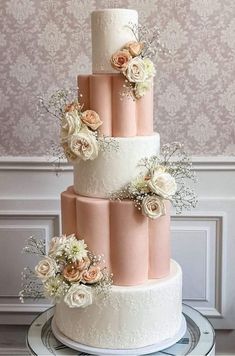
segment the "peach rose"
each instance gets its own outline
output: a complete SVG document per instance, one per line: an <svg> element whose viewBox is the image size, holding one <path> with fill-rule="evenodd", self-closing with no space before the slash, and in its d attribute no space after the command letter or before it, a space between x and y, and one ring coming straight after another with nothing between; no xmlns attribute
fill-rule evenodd
<svg viewBox="0 0 235 356"><path fill-rule="evenodd" d="M71 263L64 267L63 274L64 278L70 282L76 282L81 280L81 276L80 271L78 267L77 263Z"/></svg>
<svg viewBox="0 0 235 356"><path fill-rule="evenodd" d="M89 284L92 284L98 282L102 277L102 273L99 267L92 267L88 270L85 270L82 274L82 282Z"/></svg>
<svg viewBox="0 0 235 356"><path fill-rule="evenodd" d="M81 120L89 127L93 130L97 130L102 124L103 122L101 121L99 116L95 111L91 110L87 110L83 112L81 116Z"/></svg>
<svg viewBox="0 0 235 356"><path fill-rule="evenodd" d="M132 57L130 53L127 49L123 49L123 50L118 51L113 54L111 58L111 64L114 69L121 71L125 70L129 61L133 58Z"/></svg>
<svg viewBox="0 0 235 356"><path fill-rule="evenodd" d="M133 42L128 42L124 47L124 49L127 49L133 57L140 55L144 47L144 44L142 42L132 41Z"/></svg>

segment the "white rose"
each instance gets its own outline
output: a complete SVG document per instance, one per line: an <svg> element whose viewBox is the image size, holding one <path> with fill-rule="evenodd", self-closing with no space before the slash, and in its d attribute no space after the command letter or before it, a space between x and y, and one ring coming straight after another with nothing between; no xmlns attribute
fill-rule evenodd
<svg viewBox="0 0 235 356"><path fill-rule="evenodd" d="M51 277L55 276L57 269L56 261L49 257L46 257L38 263L35 267L35 272L38 277L43 281L45 281Z"/></svg>
<svg viewBox="0 0 235 356"><path fill-rule="evenodd" d="M145 66L145 70L147 78L149 79L153 78L156 72L155 69L153 62L148 58L144 58L143 61Z"/></svg>
<svg viewBox="0 0 235 356"><path fill-rule="evenodd" d="M148 180L148 185L151 191L160 196L166 199L171 199L171 197L175 194L177 189L177 185L174 177L168 173L166 172L159 171L155 171L152 177Z"/></svg>
<svg viewBox="0 0 235 356"><path fill-rule="evenodd" d="M127 68L125 74L125 75L130 82L138 83L143 82L147 79L146 71L146 67L144 62L141 58L137 57L135 57L128 62Z"/></svg>
<svg viewBox="0 0 235 356"><path fill-rule="evenodd" d="M85 286L86 285L73 284L72 286L67 293L64 298L64 302L71 308L74 308L79 307L84 308L91 304L92 304L92 292L91 287Z"/></svg>
<svg viewBox="0 0 235 356"><path fill-rule="evenodd" d="M98 143L94 134L87 129L82 129L79 133L75 133L69 138L68 143L69 148L74 155L79 158L83 160L94 160L98 155L99 148Z"/></svg>
<svg viewBox="0 0 235 356"><path fill-rule="evenodd" d="M144 81L146 82L136 83L134 90L135 97L138 99L145 95L147 91L149 91L151 87L152 83L149 81Z"/></svg>
<svg viewBox="0 0 235 356"><path fill-rule="evenodd" d="M66 114L62 117L61 122L61 139L63 140L67 140L69 136L70 136L75 133L80 131L82 123L79 115L78 114L77 110L73 111L64 113Z"/></svg>
<svg viewBox="0 0 235 356"><path fill-rule="evenodd" d="M153 196L147 195L142 201L142 214L152 219L155 219L161 216L166 214L166 210L165 205L162 199L155 196Z"/></svg>

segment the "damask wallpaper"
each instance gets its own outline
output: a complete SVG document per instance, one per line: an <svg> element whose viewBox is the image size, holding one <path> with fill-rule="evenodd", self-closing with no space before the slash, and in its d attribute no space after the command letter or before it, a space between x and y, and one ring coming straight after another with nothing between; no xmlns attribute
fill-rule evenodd
<svg viewBox="0 0 235 356"><path fill-rule="evenodd" d="M37 96L43 93L50 93L58 88L76 86L76 74L91 72L91 62L90 12L98 8L115 7L135 8L139 11L140 23L150 26L158 24L161 29L162 40L171 52L168 57L157 62L157 74L155 78L155 128L161 135L162 142L179 141L184 142L189 151L196 155L235 155L235 0L229 0L69 0L0 0L0 7L0 129L0 155L17 155L40 156L47 154L52 141L57 142L58 121L43 117L37 112Z"/></svg>

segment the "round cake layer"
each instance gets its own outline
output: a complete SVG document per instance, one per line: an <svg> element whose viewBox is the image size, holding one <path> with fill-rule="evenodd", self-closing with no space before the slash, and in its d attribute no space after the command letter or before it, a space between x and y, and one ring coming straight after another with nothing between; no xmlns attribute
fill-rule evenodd
<svg viewBox="0 0 235 356"><path fill-rule="evenodd" d="M94 300L93 304L85 308L70 308L63 302L57 304L54 317L57 326L62 333L71 339L79 343L93 347L119 349L138 348L157 343L173 337L178 331L180 327L182 315L182 298L181 294L182 286L182 274L180 266L174 261L172 261L170 274L168 277L158 280L150 280L143 285L130 287L113 286L110 295L105 299L98 298Z"/></svg>
<svg viewBox="0 0 235 356"><path fill-rule="evenodd" d="M138 27L138 15L137 11L128 9L107 9L95 11L91 14L92 42L92 67L93 73L116 73L116 70L112 68L110 61L112 54L119 50L127 43L134 40L135 42L136 38L129 25Z"/></svg>
<svg viewBox="0 0 235 356"><path fill-rule="evenodd" d="M103 123L99 130L106 136L123 137L149 135L153 134L153 87L141 98L135 101L126 96L122 97L121 95L124 90L125 79L123 75L119 74L98 74L94 75L78 75L78 83L79 93L83 96L79 99L84 105L84 110L90 109L96 111L99 115Z"/></svg>
<svg viewBox="0 0 235 356"><path fill-rule="evenodd" d="M84 196L105 198L110 197L110 194L121 189L135 178L143 167L138 166L140 159L156 155L160 149L160 137L157 133L151 136L143 136L123 138L112 138L113 141L119 148L111 146L104 151L100 151L98 156L95 160L89 161L83 161L81 160L74 163L74 188L76 193Z"/></svg>
<svg viewBox="0 0 235 356"><path fill-rule="evenodd" d="M114 285L134 285L143 283L152 278L161 278L169 274L170 262L170 203L166 201L165 203L167 210L166 215L154 220L149 219L136 209L133 202L128 200L120 201L111 201L107 199L103 199L83 197L75 194L71 186L67 191L63 192L61 196L62 226L62 233L68 235L75 233L78 238L83 238L92 252L96 254L104 254L105 264L113 274Z"/></svg>

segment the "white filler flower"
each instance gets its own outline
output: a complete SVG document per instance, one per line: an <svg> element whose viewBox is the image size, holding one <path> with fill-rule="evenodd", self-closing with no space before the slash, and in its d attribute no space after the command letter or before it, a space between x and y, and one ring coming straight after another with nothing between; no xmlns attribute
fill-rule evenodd
<svg viewBox="0 0 235 356"><path fill-rule="evenodd" d="M64 250L66 257L74 262L82 260L82 258L88 257L87 256L87 246L84 241L85 240L77 240L75 236L71 236L73 237L68 238L66 243L64 247Z"/></svg>

